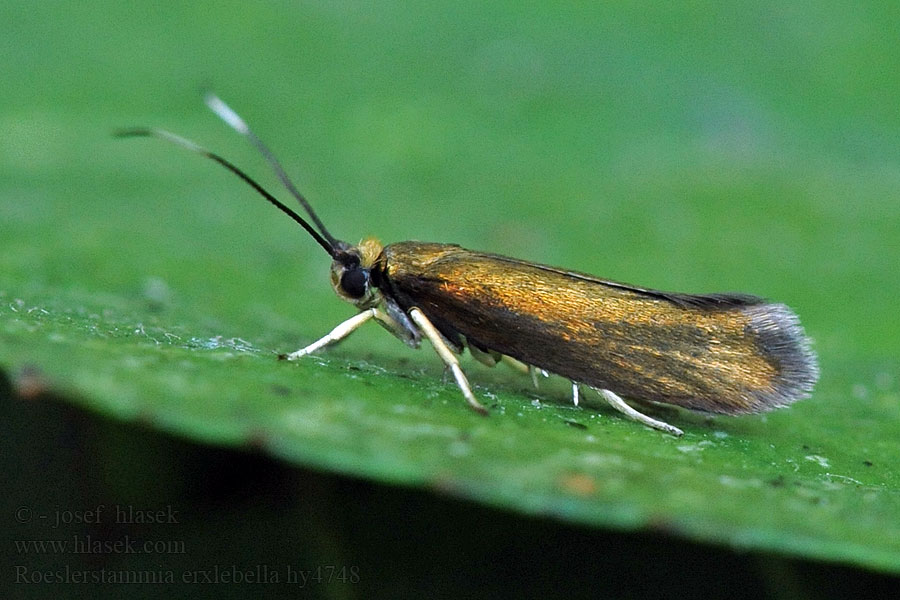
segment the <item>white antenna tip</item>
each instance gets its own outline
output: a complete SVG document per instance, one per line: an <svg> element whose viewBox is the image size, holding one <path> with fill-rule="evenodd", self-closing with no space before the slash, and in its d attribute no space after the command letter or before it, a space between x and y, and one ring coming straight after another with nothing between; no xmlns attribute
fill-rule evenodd
<svg viewBox="0 0 900 600"><path fill-rule="evenodd" d="M211 92L204 95L204 100L208 107L230 126L241 134L246 135L250 133L249 127L240 116L223 101Z"/></svg>

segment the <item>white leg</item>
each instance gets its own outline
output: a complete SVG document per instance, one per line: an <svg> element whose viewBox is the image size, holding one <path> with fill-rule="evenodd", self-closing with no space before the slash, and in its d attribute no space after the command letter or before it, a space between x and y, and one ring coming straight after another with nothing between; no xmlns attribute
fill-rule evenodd
<svg viewBox="0 0 900 600"><path fill-rule="evenodd" d="M468 348L472 357L479 361L481 363L489 367L494 367L499 360L497 356L489 352L485 352L470 344L465 344Z"/></svg>
<svg viewBox="0 0 900 600"><path fill-rule="evenodd" d="M572 381L572 386L573 402L576 407L579 405L579 385L576 381Z"/></svg>
<svg viewBox="0 0 900 600"><path fill-rule="evenodd" d="M373 318L382 319L378 309L372 308L357 314L337 326L329 333L315 342L286 356L286 360L296 360L318 350L323 347L336 342L344 338L367 321ZM383 318L388 319L387 314Z"/></svg>
<svg viewBox="0 0 900 600"><path fill-rule="evenodd" d="M453 374L457 384L470 406L481 414L488 414L487 410L474 396L456 357L444 341L441 335L433 325L419 309L414 307L409 312L409 316L431 342L436 352Z"/></svg>
<svg viewBox="0 0 900 600"><path fill-rule="evenodd" d="M524 374L530 372L531 367L520 361L507 355L501 355L501 361L505 363L509 367Z"/></svg>
<svg viewBox="0 0 900 600"><path fill-rule="evenodd" d="M501 360L512 368L523 373L529 374L535 389L539 389L538 380L538 374L542 375L545 377L550 377L546 370L537 368L533 365L529 365L507 355L502 355Z"/></svg>
<svg viewBox="0 0 900 600"><path fill-rule="evenodd" d="M549 377L549 373L544 369L537 368L533 365L528 365L528 371L531 377L534 388L537 389L539 388L538 377L539 374L546 378Z"/></svg>
<svg viewBox="0 0 900 600"><path fill-rule="evenodd" d="M609 390L594 388L612 406L632 419L650 427L663 431L677 437L683 436L683 431L675 427L649 417L637 411L625 403L625 401L613 392Z"/></svg>

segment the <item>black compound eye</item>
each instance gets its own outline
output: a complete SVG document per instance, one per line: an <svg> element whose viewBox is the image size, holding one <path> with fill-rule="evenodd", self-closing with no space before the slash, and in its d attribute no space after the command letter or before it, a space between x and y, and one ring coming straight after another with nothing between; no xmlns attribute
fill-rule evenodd
<svg viewBox="0 0 900 600"><path fill-rule="evenodd" d="M351 298L361 298L366 294L368 286L369 275L368 270L356 267L347 269L341 276L340 285L342 290Z"/></svg>

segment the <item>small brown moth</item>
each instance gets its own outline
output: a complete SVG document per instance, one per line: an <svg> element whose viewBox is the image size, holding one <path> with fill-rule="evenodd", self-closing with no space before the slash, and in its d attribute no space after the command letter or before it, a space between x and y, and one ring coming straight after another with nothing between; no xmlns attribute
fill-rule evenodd
<svg viewBox="0 0 900 600"><path fill-rule="evenodd" d="M491 366L503 360L531 372L554 373L570 379L576 406L581 384L594 389L615 408L638 422L677 436L683 431L636 411L619 396L664 403L701 411L732 415L765 411L808 397L818 377L817 358L795 314L787 306L742 293L695 295L660 291L597 278L586 274L492 254L470 251L455 245L409 241L385 245L370 237L355 245L334 238L287 176L277 159L236 113L211 93L205 102L227 124L246 137L261 152L291 194L300 202L313 225L288 208L232 163L190 141L163 130L139 127L118 132L119 136L155 136L216 160L301 225L332 258L331 279L335 293L361 311L319 340L283 358L295 360L344 338L372 318L409 346L416 348L425 336L453 375L469 406L486 415L487 411L474 395L456 357L467 347L475 358Z"/></svg>

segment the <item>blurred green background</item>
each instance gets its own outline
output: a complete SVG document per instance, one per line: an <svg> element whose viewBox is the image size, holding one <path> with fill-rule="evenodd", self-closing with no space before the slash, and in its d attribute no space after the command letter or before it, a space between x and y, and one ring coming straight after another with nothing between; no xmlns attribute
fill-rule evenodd
<svg viewBox="0 0 900 600"><path fill-rule="evenodd" d="M320 586L313 593L327 597L382 596L443 581L442 590L517 589L485 566L516 546L519 563L550 558L545 584L535 590L616 590L626 595L643 571L624 559L614 586L599 551L576 576L547 554L545 539L576 554L601 545L640 557L659 547L661 561L686 565L732 564L723 586L747 581L775 590L814 588L833 574L803 556L899 573L900 7L895 2L693 3L6 2L0 4L0 367L7 426L6 473L19 473L8 517L15 502L80 509L104 500L143 506L175 502L192 517L177 535L195 541L186 560L205 565L262 562L287 546L309 564L369 564L368 587ZM565 407L565 385L535 394L509 373L472 369L478 393L499 395L498 404L508 416L521 411L531 430L508 430L511 417L496 414L485 426L463 410L430 351L412 352L375 326L359 331L333 354L289 371L273 360L324 333L351 313L328 285L328 257L292 223L211 163L155 141L113 141L112 129L133 125L163 126L224 154L283 196L260 158L201 105L200 89L212 88L242 114L276 153L336 236L378 236L385 243L411 239L459 244L662 289L688 292L746 291L789 303L798 312L822 359L822 381L813 400L768 417L705 425L702 417L668 414L666 420L695 431L690 447L714 441L713 429L729 431L720 455L740 473L745 451L762 481L811 456L847 466L842 473L860 486L840 491L827 486L849 482L810 473L817 499L851 511L883 537L866 547L865 534L837 508L833 536L768 523L766 496L744 490L728 499L750 515L732 531L700 518L694 527L677 501L656 513L650 507L661 480L625 481L621 491L587 480L589 499L551 498L545 511L506 481L499 461L436 470L447 448L426 443L404 453L402 438L417 426L480 432L497 445L534 436L536 455L561 451L577 427L546 435L536 414L588 423L616 455L652 472L691 452L604 412L602 423ZM436 553L455 569L430 571L427 551L408 541L387 551L382 546L394 530L430 546L452 536L452 548L477 551L480 530L491 556L477 556L480 567ZM293 438L278 431L290 404L311 408L325 426ZM395 552L410 565L407 575L430 574L407 588L402 575L372 554ZM259 457L176 442L151 431L255 450ZM400 397L409 419L407 433L390 431L392 403ZM695 545L681 536L763 552L748 563L725 547ZM685 475L678 490L716 495L700 475ZM599 526L598 530L515 516L518 510ZM689 468L726 473L708 451ZM91 557L114 565L152 564L152 558ZM649 594L678 577L654 571ZM746 523L760 524L766 535L741 541ZM437 496L365 481L431 487ZM840 573L850 584L870 581L862 569ZM12 592L41 595L46 586L13 586ZM448 494L487 502L501 510L438 496ZM402 517L411 505L436 521ZM358 419L366 428L336 432L347 420ZM329 407L334 398L353 397L348 409ZM637 535L605 532L607 526L643 531ZM653 514L679 525L653 527ZM546 395L546 412L528 411Z"/></svg>

